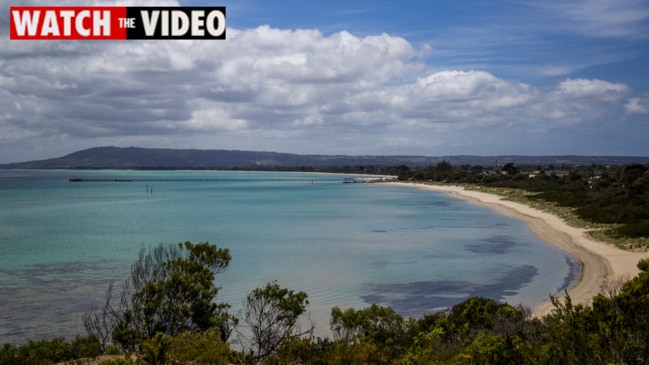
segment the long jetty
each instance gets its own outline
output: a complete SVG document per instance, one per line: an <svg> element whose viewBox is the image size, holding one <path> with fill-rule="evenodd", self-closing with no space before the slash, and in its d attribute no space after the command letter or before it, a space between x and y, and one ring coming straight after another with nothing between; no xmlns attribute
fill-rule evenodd
<svg viewBox="0 0 649 365"><path fill-rule="evenodd" d="M334 182L351 183L358 183L382 181L382 178L70 178L69 182L98 182L109 183L156 182L169 182L178 183L197 182L220 183L258 183L265 182L318 183L330 183Z"/></svg>

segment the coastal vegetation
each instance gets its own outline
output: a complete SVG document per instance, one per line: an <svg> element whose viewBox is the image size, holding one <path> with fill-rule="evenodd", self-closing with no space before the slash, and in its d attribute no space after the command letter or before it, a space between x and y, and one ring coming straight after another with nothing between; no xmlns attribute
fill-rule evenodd
<svg viewBox="0 0 649 365"><path fill-rule="evenodd" d="M615 243L623 249L634 250L646 250L649 246L649 166L640 164L612 166L595 165L587 166L532 166L528 165L518 166L512 163L508 163L501 167L464 166L453 166L447 162L441 162L436 165L412 169L405 166L391 170L403 181L413 181L440 184L462 184L474 189L484 190L501 195L550 212L568 220L571 224L593 229L591 234L603 240Z"/></svg>
<svg viewBox="0 0 649 365"><path fill-rule="evenodd" d="M215 275L224 270L230 259L228 251L206 243L193 244L188 242L177 246L160 246L140 254L118 300L112 301L112 288L108 291L106 304L83 317L87 323L103 323L99 326L87 325L88 333L71 341L60 339L33 341L21 346L6 344L0 351L0 364L100 364L104 365L157 364L456 364L646 364L649 356L649 259L638 262L640 274L626 282L618 281L594 298L591 306L574 305L568 295L562 300L552 297L553 311L541 319L532 317L528 309L478 297L468 299L444 311L419 318L405 318L390 308L375 305L362 309L331 309L331 337L314 337L311 325L302 328L297 324L306 312L308 295L283 288L275 281L248 294L243 317L250 339L241 346L230 344L232 326L239 326L236 318L227 313L227 304L216 304L218 289L214 283ZM98 356L113 354L110 358Z"/></svg>

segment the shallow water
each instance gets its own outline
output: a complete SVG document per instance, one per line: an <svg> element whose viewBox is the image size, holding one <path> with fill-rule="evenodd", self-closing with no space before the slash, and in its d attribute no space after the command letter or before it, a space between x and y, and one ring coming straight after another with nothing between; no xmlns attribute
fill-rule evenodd
<svg viewBox="0 0 649 365"><path fill-rule="evenodd" d="M236 314L248 292L276 279L282 286L309 293L311 318L317 322L319 335L328 335L329 312L333 306L362 308L372 303L391 306L406 316L418 316L453 305L471 296L483 296L532 307L548 299L548 295L559 293L575 279L579 263L530 233L525 223L441 193L386 184L347 184L328 182L272 182L240 183L178 182L72 183L67 180L74 177L181 178L239 178L324 177L328 175L290 173L151 171L40 171L0 170L0 342L22 343L27 339L84 334L80 314L102 301L108 284L124 280L141 247L167 243L207 241L230 249L233 258L227 271L216 278L222 289L217 299L231 304Z"/></svg>

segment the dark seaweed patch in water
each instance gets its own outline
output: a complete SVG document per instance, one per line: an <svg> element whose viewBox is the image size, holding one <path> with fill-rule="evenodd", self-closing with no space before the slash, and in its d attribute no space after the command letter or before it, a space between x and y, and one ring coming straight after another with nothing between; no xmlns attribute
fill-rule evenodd
<svg viewBox="0 0 649 365"><path fill-rule="evenodd" d="M581 273L581 265L579 261L575 258L570 257L566 256L565 260L569 267L569 271L568 275L564 278L564 282L558 291L563 291L569 288L576 282L579 277Z"/></svg>
<svg viewBox="0 0 649 365"><path fill-rule="evenodd" d="M428 206L445 207L449 207L453 205L449 202L441 201L430 201L432 202L428 202L424 205Z"/></svg>
<svg viewBox="0 0 649 365"><path fill-rule="evenodd" d="M373 266L377 268L378 269L382 269L389 265L390 263L389 261L385 260L380 260L382 261L377 261L373 263Z"/></svg>
<svg viewBox="0 0 649 365"><path fill-rule="evenodd" d="M431 225L420 227L416 227L415 229L427 230L439 228L460 229L466 229L466 225L442 225L436 224L438 225ZM409 227L400 228L400 229L407 230L413 229ZM445 219L441 219L439 220L443 220Z"/></svg>
<svg viewBox="0 0 649 365"><path fill-rule="evenodd" d="M0 329L0 339L2 343L23 343L27 337L34 340L57 337L66 337L73 333L83 333L84 329L81 322L81 314L102 303L110 282L120 283L128 273L114 260L100 260L92 263L74 262L47 265L37 264L10 272L16 284L10 286L0 285L0 321L3 325Z"/></svg>
<svg viewBox="0 0 649 365"><path fill-rule="evenodd" d="M22 270L14 272L14 275L24 277L35 287L47 285L60 285L68 283L76 285L107 283L117 280L123 280L126 276L114 277L106 276L106 273L114 273L116 268L115 261L102 260L101 261L86 263L77 261L73 262L47 265L39 264L32 265Z"/></svg>
<svg viewBox="0 0 649 365"><path fill-rule="evenodd" d="M412 317L418 317L438 311L443 308L447 308L457 304L471 297L484 297L499 301L503 300L505 296L516 294L518 290L531 281L538 271L533 265L523 265L511 269L496 283L483 285L462 281L424 281L399 284L374 284L368 285L368 294L360 297L367 303L389 306L402 315Z"/></svg>
<svg viewBox="0 0 649 365"><path fill-rule="evenodd" d="M508 253L510 249L520 244L510 237L512 236L499 235L480 240L479 243L466 245L465 248L466 250L474 253L485 254L504 254Z"/></svg>
<svg viewBox="0 0 649 365"><path fill-rule="evenodd" d="M387 233L387 231L386 230L376 229L377 230L372 230L373 233Z"/></svg>

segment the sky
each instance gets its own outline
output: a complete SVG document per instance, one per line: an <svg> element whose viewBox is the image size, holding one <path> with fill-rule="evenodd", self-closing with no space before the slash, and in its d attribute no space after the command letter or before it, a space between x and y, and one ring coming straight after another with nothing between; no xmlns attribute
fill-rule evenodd
<svg viewBox="0 0 649 365"><path fill-rule="evenodd" d="M0 7L0 164L57 157L82 149L99 146L251 150L309 154L388 155L620 155L649 156L649 2L645 0L599 0L341 1L247 0L225 1L15 0ZM9 5L227 6L227 40L88 41L9 41Z"/></svg>

